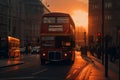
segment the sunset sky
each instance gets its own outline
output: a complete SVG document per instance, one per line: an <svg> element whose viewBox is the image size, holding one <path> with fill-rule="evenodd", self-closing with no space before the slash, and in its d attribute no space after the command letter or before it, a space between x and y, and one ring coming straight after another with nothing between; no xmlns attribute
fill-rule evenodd
<svg viewBox="0 0 120 80"><path fill-rule="evenodd" d="M74 21L76 26L82 26L86 28L88 27L88 0L42 0L42 1L45 5L49 5L48 10L49 8L51 12L62 12L69 13L72 17Z"/></svg>

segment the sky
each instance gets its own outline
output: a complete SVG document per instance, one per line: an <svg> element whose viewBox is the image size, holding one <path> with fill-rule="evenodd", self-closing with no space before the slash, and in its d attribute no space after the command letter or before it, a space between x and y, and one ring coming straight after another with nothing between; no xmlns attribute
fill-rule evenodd
<svg viewBox="0 0 120 80"><path fill-rule="evenodd" d="M88 25L88 0L42 0L42 1L45 5L49 5L48 9L52 12L62 12L69 13L72 17L74 21L76 26L80 26L87 27Z"/></svg>
<svg viewBox="0 0 120 80"><path fill-rule="evenodd" d="M88 12L88 0L43 0L43 1L45 4L46 6L46 4L49 5L49 9L53 11L58 11L69 12L73 12L71 11L80 9L86 12Z"/></svg>

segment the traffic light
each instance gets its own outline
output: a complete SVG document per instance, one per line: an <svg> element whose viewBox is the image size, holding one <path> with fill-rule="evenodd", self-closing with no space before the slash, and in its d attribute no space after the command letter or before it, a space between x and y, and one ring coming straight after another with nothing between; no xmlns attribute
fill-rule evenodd
<svg viewBox="0 0 120 80"><path fill-rule="evenodd" d="M101 35L100 31L99 33L98 31L97 36L100 37Z"/></svg>
<svg viewBox="0 0 120 80"><path fill-rule="evenodd" d="M99 31L97 34L97 42L100 43L101 41L101 33Z"/></svg>

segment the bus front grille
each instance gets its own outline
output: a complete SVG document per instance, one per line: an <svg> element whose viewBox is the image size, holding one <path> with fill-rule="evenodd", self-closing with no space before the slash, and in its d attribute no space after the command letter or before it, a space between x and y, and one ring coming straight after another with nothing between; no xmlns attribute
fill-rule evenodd
<svg viewBox="0 0 120 80"><path fill-rule="evenodd" d="M49 54L49 60L52 61L60 61L61 60L61 56L62 52L60 51L50 51L48 52Z"/></svg>

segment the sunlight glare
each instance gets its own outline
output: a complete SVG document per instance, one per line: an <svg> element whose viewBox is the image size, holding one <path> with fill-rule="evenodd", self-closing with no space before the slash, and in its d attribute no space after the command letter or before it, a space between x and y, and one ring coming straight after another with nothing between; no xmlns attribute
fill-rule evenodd
<svg viewBox="0 0 120 80"><path fill-rule="evenodd" d="M88 27L88 13L85 12L81 10L77 10L75 11L74 11L72 15L71 15L74 21L76 26L79 26Z"/></svg>

